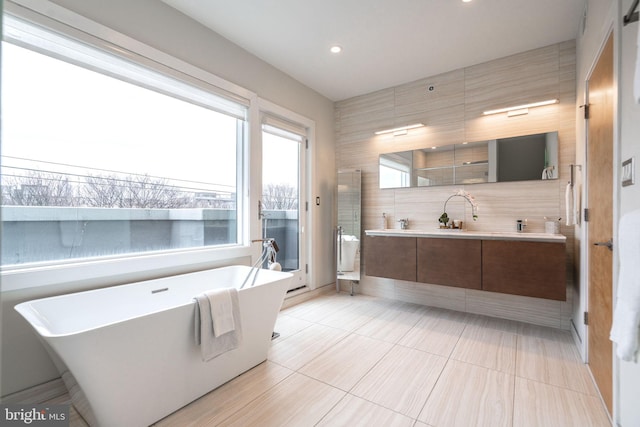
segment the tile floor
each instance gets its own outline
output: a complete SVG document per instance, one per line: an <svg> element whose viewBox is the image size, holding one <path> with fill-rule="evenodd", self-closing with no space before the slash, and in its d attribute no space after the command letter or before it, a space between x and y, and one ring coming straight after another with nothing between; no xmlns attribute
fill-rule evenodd
<svg viewBox="0 0 640 427"><path fill-rule="evenodd" d="M262 427L300 426L425 427L503 427L606 427L611 425L586 367L581 361L569 332L509 321L359 295L331 294L282 310L275 328L281 335L273 341L267 361L204 396L155 424L159 427L257 426ZM87 426L72 409L71 427Z"/></svg>
<svg viewBox="0 0 640 427"><path fill-rule="evenodd" d="M377 426L440 427L461 426L566 427L611 426L586 367L580 360L570 334L564 331L359 295L335 294L314 299L282 311L275 329L282 335L273 342L267 361L157 423L157 427L174 426Z"/></svg>

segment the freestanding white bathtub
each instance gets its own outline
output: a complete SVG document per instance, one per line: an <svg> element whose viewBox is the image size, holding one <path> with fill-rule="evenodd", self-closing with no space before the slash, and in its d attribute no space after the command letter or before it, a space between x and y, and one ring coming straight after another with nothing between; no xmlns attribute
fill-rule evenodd
<svg viewBox="0 0 640 427"><path fill-rule="evenodd" d="M147 426L266 360L274 325L292 274L260 269L255 284L251 287L253 276L238 294L243 341L240 347L206 362L202 361L200 349L194 342L194 297L207 290L222 287L240 288L251 267L233 266L101 289L35 300L19 304L15 308L37 331L59 370L76 408L90 425L107 427L118 426Z"/></svg>

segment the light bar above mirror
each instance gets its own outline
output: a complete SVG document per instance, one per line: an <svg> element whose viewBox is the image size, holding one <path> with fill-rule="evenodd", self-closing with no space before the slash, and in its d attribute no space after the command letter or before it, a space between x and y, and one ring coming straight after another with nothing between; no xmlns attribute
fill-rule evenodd
<svg viewBox="0 0 640 427"><path fill-rule="evenodd" d="M426 126L422 123L417 123L409 125L408 125L395 128L382 130L378 131L375 132L375 135L381 135L391 133L395 134L394 135L394 136L406 134L408 130L409 130L418 128Z"/></svg>

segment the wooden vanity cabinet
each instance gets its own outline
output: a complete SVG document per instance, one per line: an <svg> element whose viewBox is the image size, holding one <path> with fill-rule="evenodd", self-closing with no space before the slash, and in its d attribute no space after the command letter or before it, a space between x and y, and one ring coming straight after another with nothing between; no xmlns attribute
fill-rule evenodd
<svg viewBox="0 0 640 427"><path fill-rule="evenodd" d="M365 271L367 275L416 282L416 237L370 236L366 236L363 250L365 259Z"/></svg>
<svg viewBox="0 0 640 427"><path fill-rule="evenodd" d="M468 239L434 238L418 238L417 243L417 282L475 289L482 289L482 240Z"/></svg>
<svg viewBox="0 0 640 427"><path fill-rule="evenodd" d="M527 296L564 301L566 297L566 256L564 243L536 242L496 240L482 240L482 289L488 291Z"/></svg>

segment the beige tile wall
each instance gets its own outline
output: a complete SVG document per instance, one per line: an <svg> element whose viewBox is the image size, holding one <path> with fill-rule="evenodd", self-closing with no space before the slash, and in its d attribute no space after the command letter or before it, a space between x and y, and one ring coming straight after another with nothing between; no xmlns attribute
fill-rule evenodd
<svg viewBox="0 0 640 427"><path fill-rule="evenodd" d="M357 168L362 170L362 208L363 230L379 228L383 211L389 218L389 227L399 228L398 218L410 218L410 228L419 229L435 228L446 198L459 188L469 191L479 204L479 219L472 222L470 205L462 200L451 199L447 208L450 217L464 220L468 229L483 231L514 231L516 219L527 219L529 232L544 232L544 217L565 217L564 193L570 174L569 165L575 162L575 124L576 110L575 41L571 40L435 76L339 102L336 106L336 169ZM560 149L560 179L556 180L383 190L378 188L378 156L383 153L506 137L558 130ZM415 284L366 276L366 265L358 290L363 293L507 318L569 329L571 308L574 253L573 227L562 226L560 232L567 236L568 299L566 303L436 286ZM482 116L485 110L543 100L558 97L559 104L532 109L526 115L509 118L505 115ZM422 121L427 127L410 131L406 136L374 135L374 131Z"/></svg>

